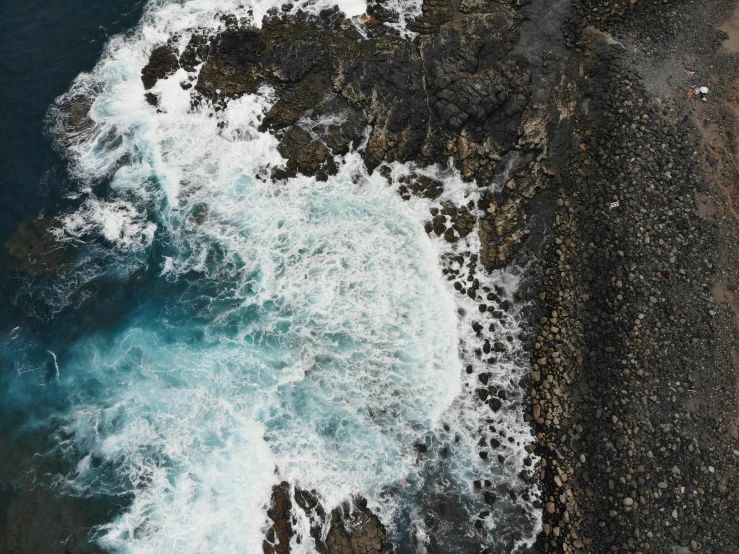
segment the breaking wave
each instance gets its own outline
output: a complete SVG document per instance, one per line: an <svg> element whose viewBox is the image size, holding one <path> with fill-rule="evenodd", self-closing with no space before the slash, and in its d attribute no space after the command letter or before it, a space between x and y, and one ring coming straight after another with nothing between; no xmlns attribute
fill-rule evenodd
<svg viewBox="0 0 739 554"><path fill-rule="evenodd" d="M261 552L272 486L284 480L318 491L328 509L357 494L365 497L392 534L424 551L424 507L443 497L458 506L467 540L481 529L490 545L501 527L520 526L514 543L530 543L539 524L520 479L531 433L523 422L518 382L527 369L518 339L520 315L516 306L493 316L480 313L474 301L456 293L442 268L467 269L479 250L475 232L453 246L424 232L429 207L443 201L460 205L478 201L478 189L453 174L425 170L446 181L442 199L403 201L397 193L397 179L411 169L397 164L390 167L392 187L379 174L368 175L357 152L339 159L339 173L324 183L302 176L279 184L268 179L270 169L283 164L274 136L256 130L275 98L268 88L232 101L218 111L206 103L193 108L183 69L156 84L160 109L147 104L140 75L152 49L171 39L183 49L193 31L217 32L223 12L258 24L276 0L189 0L181 2L151 2L137 30L112 39L94 71L80 76L50 115L50 125L81 187L73 195L79 207L58 217L58 238L81 247L74 287L102 278L122 282L141 271L153 271L155 278L137 290L115 322L86 332L53 354L55 374L44 386L56 387L68 405L53 417L58 448L73 469L58 476L57 485L76 495L119 495L130 500L122 513L95 533L100 545L120 553ZM480 321L508 342L494 369L478 355L483 341L470 327ZM475 393L479 373L485 373L508 405L492 414ZM519 278L507 272L479 278L483 288L510 300ZM84 98L86 123L72 129L64 110ZM490 479L501 500L495 505L473 488L474 480ZM495 440L500 448L497 461L479 456L481 446ZM354 0L338 4L350 17L363 13L365 7ZM328 4L298 1L293 9L320 10ZM69 302L70 291L58 295L59 308ZM397 6L413 16L419 6Z"/></svg>

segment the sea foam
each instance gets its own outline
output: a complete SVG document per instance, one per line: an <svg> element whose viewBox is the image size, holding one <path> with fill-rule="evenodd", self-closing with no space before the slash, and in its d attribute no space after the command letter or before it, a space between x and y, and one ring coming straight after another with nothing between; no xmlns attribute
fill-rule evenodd
<svg viewBox="0 0 739 554"><path fill-rule="evenodd" d="M192 0L150 3L137 30L112 39L94 71L79 76L59 105L84 97L90 99L90 125L80 133L67 133L60 110L51 110L51 127L70 159L70 169L80 183L77 209L60 216L60 240L103 246L114 255L113 271L123 280L139 264L157 264L158 279L115 326L80 338L57 365L59 385L69 396L70 409L60 416L59 446L75 470L59 477L58 484L72 493L121 495L131 500L124 513L97 531L97 541L114 551L137 553L200 552L261 552L272 486L283 480L318 492L328 509L354 495L363 495L393 534L405 520L421 550L426 532L418 504L435 495L455 495L470 521L484 505L470 483L484 474L511 490L518 488L529 432L516 408L490 416L474 394L476 374L486 366L475 354L481 342L470 330L474 301L456 294L441 272L444 255L480 251L475 232L454 246L426 234L423 227L431 203L420 198L405 203L380 175L368 175L357 152L339 159L339 173L322 183L303 176L277 184L268 179L270 169L283 164L274 135L256 130L275 98L270 88L230 101L220 111L205 103L193 109L183 70L157 83L159 110L146 103L140 74L153 48L171 39L182 49L194 31L215 33L221 24L216 15L226 13L258 23L277 1ZM501 333L511 337L508 357L497 366L491 379L502 389L514 390L526 367L517 340L520 318L516 308L496 322ZM505 461L494 466L478 457L480 437L490 440L492 425L506 431ZM443 200L462 205L477 200L477 187L432 169L446 183ZM525 514L520 544L529 543L539 523L526 502L513 501ZM511 297L518 277L500 272L482 279ZM418 444L448 444L449 459L419 455ZM497 525L508 525L509 504L481 525L493 535ZM337 3L349 16L364 12L364 4ZM295 3L294 9L322 10L328 2ZM99 275L85 266L91 255L80 256L80 274ZM393 182L411 167L393 164ZM411 16L420 8L416 2L402 8Z"/></svg>

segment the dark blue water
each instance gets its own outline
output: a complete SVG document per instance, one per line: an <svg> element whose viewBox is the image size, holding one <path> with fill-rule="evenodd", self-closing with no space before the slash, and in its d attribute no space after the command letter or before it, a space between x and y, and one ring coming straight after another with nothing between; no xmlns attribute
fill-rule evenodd
<svg viewBox="0 0 739 554"><path fill-rule="evenodd" d="M91 2L80 0L4 0L0 5L0 159L0 241L4 242L21 220L45 210L53 211L65 184L64 164L44 135L44 121L48 108L56 97L63 93L78 74L93 67L107 38L132 27L140 17L144 0L102 0Z"/></svg>
<svg viewBox="0 0 739 554"><path fill-rule="evenodd" d="M79 73L93 68L108 37L132 27L139 18L144 4L142 0L100 0L93 2L78 0L4 0L0 6L0 179L0 332L4 337L13 327L25 324L36 331L37 341L45 342L43 323L28 314L34 311L33 302L16 300L23 281L7 263L4 245L21 221L46 213L56 214L64 204L63 197L70 186L64 160L53 148L45 132L44 121L49 107ZM116 499L111 509L110 499L74 499L62 497L43 489L34 490L27 474L38 446L44 444L46 437L27 430L28 410L18 410L14 395L4 394L0 415L0 544L22 548L27 552L93 552L84 527L99 522L126 499ZM15 368L9 356L3 356L0 362L0 380L7 386ZM56 323L47 327L61 337L64 324ZM35 394L28 403L43 406L45 399ZM50 471L58 470L57 461L51 459L43 466Z"/></svg>

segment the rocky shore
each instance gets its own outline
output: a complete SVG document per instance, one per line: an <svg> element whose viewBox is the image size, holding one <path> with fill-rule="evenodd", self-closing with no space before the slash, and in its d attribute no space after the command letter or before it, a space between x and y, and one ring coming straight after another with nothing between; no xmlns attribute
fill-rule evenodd
<svg viewBox="0 0 739 554"><path fill-rule="evenodd" d="M537 60L521 55L521 64L528 88L513 139L485 152L493 171L475 159L472 172L464 149L449 141L446 148L463 175L484 184L501 176L505 185L479 203L487 214L478 222L486 269L535 260L541 277L519 295L533 294L530 391L531 407L528 416L536 433L544 528L534 552L734 552L739 532L736 465L739 460L736 375L737 307L734 294L737 279L736 152L735 94L736 59L720 47L724 38L715 28L732 14L732 6L678 4L661 20L664 4L596 7L580 1L562 26L565 53L556 42ZM708 104L684 95L699 78L713 86ZM690 15L691 28L683 34L675 23ZM649 73L661 62L675 73ZM422 156L398 158L424 164ZM426 230L442 235L433 220ZM441 8L425 4L426 15ZM532 101L532 88L543 102Z"/></svg>
<svg viewBox="0 0 739 554"><path fill-rule="evenodd" d="M425 0L422 15L408 26L416 35L411 41L388 26L397 17L376 1L359 27L334 9L313 15L271 12L260 29L228 19L218 37L195 36L181 54L172 43L156 48L141 77L147 91L181 67L192 76L180 86L195 91L194 102L222 103L268 84L278 98L261 125L277 137L287 164L262 177L280 180L300 174L326 179L337 171L334 157L367 142L361 153L368 168L392 179L389 162L450 165L481 188L479 200L463 206L448 204L430 209L426 230L453 244L475 231L480 235L480 255L445 259L444 271L459 294L477 302L481 313L499 319L511 306L479 283L482 273L509 266L525 266L530 276L516 296L530 317L530 331L518 337L530 358L532 372L521 383L528 397L487 384L498 354L515 350L514 339L474 323L491 371L479 374L480 410L521 409L535 435L511 504L540 487L543 530L531 552L733 553L739 542L739 410L737 384L739 357L739 166L737 162L739 55L731 46L739 37L718 30L735 16L734 0L583 0L563 1ZM360 497L327 514L317 494L283 483L274 488L264 553L288 553L295 509L306 513L317 552L354 554L392 551L385 529ZM8 245L8 256L33 277L49 278L49 267L67 260L71 253L45 247L51 236L47 220L23 224ZM442 182L414 172L396 184L401 197L440 198ZM492 456L503 439L482 436L480 457ZM498 499L482 480L470 487L492 507ZM707 102L685 95L695 85L710 87ZM511 535L494 552L508 552L519 536ZM85 113L77 110L69 125L86 126ZM147 92L147 101L158 107L157 94Z"/></svg>
<svg viewBox="0 0 739 554"><path fill-rule="evenodd" d="M733 6L670 4L670 8L692 19L688 39L663 22L651 25L660 5L625 9L626 14L603 13L585 3L578 6L578 26L569 36L575 41L554 103L571 109L570 142L559 158L560 173L552 187L557 193L553 240L542 250L532 360L530 419L536 429L544 490L544 532L537 547L544 552L735 552L739 530L737 467L737 320L733 292L737 279L737 218L732 206L736 195L735 118L717 118L735 98L736 61L722 50L715 28ZM686 98L685 93L697 79L712 85L708 103ZM671 67L673 75L645 73L659 61ZM714 141L700 121L719 120ZM650 44L648 53L630 46ZM623 33L619 41L606 31Z"/></svg>

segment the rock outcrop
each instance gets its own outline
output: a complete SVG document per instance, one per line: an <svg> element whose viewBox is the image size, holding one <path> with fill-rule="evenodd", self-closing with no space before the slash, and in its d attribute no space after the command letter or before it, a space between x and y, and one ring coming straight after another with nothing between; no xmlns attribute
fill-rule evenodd
<svg viewBox="0 0 739 554"><path fill-rule="evenodd" d="M484 213L481 231L483 246L482 263L489 268L506 266L529 236L521 210L543 185L545 177L538 162L546 146L529 130L541 114L530 106L532 73L525 55L513 51L523 16L506 2L464 2L458 5L450 0L434 0L423 4L423 15L409 25L418 35L411 41L381 22L395 19L377 3L370 6L371 17L360 29L337 9L324 10L320 15L269 13L260 29L227 18L224 30L213 38L195 34L178 60L169 44L156 48L142 76L146 89L181 66L193 74L201 64L194 89L193 105L208 101L220 107L229 99L256 92L265 85L274 89L276 101L266 115L259 130L273 132L280 140L279 151L286 160L285 166L271 170L274 179L285 179L301 174L323 180L338 172L334 157L367 142L361 153L370 172L386 162L412 162L421 167L436 165L455 167L465 180L475 180L480 187L489 187L513 150L525 150L527 163L516 169L516 180L478 208ZM453 242L471 231L471 206L461 233L453 230L444 236ZM400 192L405 198L414 187L423 195L432 194L417 182L403 185Z"/></svg>
<svg viewBox="0 0 739 554"><path fill-rule="evenodd" d="M387 534L383 525L367 506L366 500L360 497L351 498L327 514L316 491L309 491L296 488L292 491L289 483L285 482L273 487L272 501L268 513L269 518L273 521L263 545L264 554L286 554L290 552L290 538L294 536L293 528L295 515L292 510L300 509L310 522L310 537L300 537L300 541L312 541L315 551L321 554L379 554L388 552L389 545L386 541Z"/></svg>

